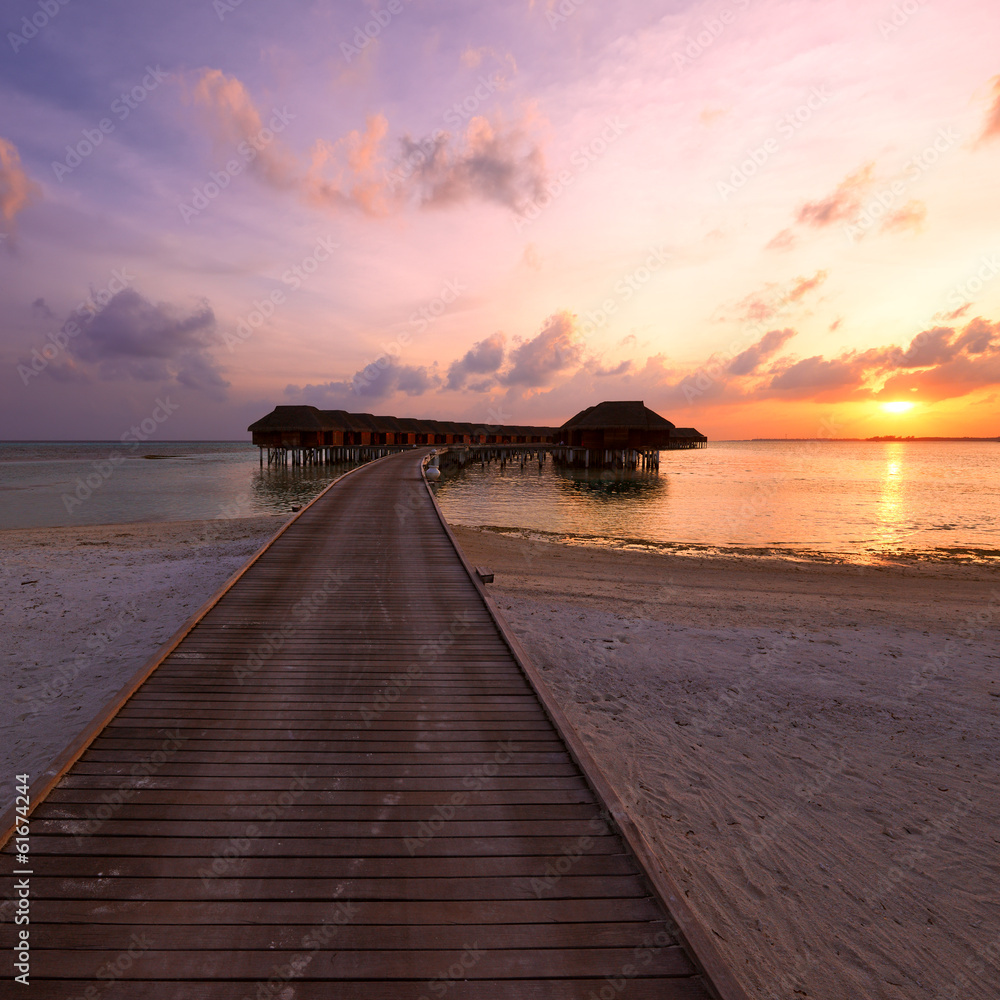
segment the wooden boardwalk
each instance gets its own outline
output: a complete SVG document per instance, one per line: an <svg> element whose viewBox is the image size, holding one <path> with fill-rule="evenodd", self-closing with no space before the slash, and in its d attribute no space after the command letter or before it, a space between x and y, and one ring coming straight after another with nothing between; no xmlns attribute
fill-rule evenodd
<svg viewBox="0 0 1000 1000"><path fill-rule="evenodd" d="M592 789L603 781L538 698L510 640L454 546L422 481L415 453L380 460L348 475L302 512L157 662L146 680L95 724L93 741L56 782L31 815L31 997L282 1000L404 998L667 998L742 997L689 914L671 909L698 953L697 968L664 909L661 875L656 891ZM13 927L3 924L3 946L9 957Z"/></svg>

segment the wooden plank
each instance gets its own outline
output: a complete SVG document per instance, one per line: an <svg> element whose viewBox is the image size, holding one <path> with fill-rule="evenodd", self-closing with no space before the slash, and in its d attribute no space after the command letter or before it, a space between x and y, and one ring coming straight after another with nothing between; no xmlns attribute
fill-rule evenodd
<svg viewBox="0 0 1000 1000"><path fill-rule="evenodd" d="M278 878L302 879L327 878L442 879L474 877L540 879L533 890L537 898L550 898L543 879L560 864L561 854L503 856L499 857L425 856L423 850L415 849L414 856L354 858L284 856L276 858L260 858L252 847L246 856L230 858L223 856L176 857L156 859L156 864L148 857L99 857L77 854L59 857L46 856L44 862L36 862L36 871L44 872L45 877L100 878L108 879L154 877L154 871L173 878L214 878L218 872L229 878L273 879ZM630 855L589 853L574 860L572 871L577 875L635 875L639 870Z"/></svg>
<svg viewBox="0 0 1000 1000"><path fill-rule="evenodd" d="M513 948L556 948L627 947L642 936L662 932L664 925L647 922L623 921L604 924L575 923L493 924L392 924L376 926L347 923L336 925L335 947L339 950L365 950L371 947L404 951L427 949L453 949L461 953L468 942L478 940L496 947ZM73 948L83 950L126 950L135 935L148 940L160 948L174 950L270 949L294 949L302 947L302 939L314 929L307 924L254 924L169 926L168 932L159 924L83 924L73 927ZM32 948L57 948L65 944L58 939L58 925L35 924L38 933L32 935Z"/></svg>
<svg viewBox="0 0 1000 1000"><path fill-rule="evenodd" d="M445 989L448 1000L576 1000L601 996L600 990L610 988L606 978L527 979L465 982L447 979L447 969L442 969L434 984ZM405 1000L439 996L428 979L368 980L339 980L333 993L330 982L311 982L295 978L294 983L294 1000ZM108 988L107 997L126 996L129 1000L243 1000L257 996L258 984L250 981L184 981L173 979L129 981L126 995L120 986ZM699 976L685 978L625 980L628 1000L708 1000L711 996ZM39 984L48 982L34 979L33 998L63 1000L69 997L86 997L86 987L94 987L93 980L60 980L52 982L54 992L41 994ZM271 995L282 997L286 988L273 971L269 981L258 985L264 990L276 984L279 990Z"/></svg>
<svg viewBox="0 0 1000 1000"><path fill-rule="evenodd" d="M593 925L626 922L655 923L663 919L662 907L650 897L622 899L550 899L465 901L351 901L350 923L355 926L402 924L418 927L425 924L463 926L478 924L556 923ZM342 916L343 901L281 900L247 902L207 899L185 902L182 909L184 925L249 924L301 924L320 926ZM180 910L174 901L42 900L32 902L32 924L70 925L159 923L177 926Z"/></svg>
<svg viewBox="0 0 1000 1000"><path fill-rule="evenodd" d="M548 978L595 976L635 963L633 948L523 949L487 949L479 941L471 941L464 949L400 951L396 949L356 951L334 949L312 951L295 982L347 979L390 980L408 976L430 981L470 952L468 960L459 966L462 980L518 979L526 975ZM227 978L236 980L265 981L274 974L274 969L303 957L300 949L281 951L274 949L246 950L148 950L121 972L120 979L173 978L182 970L185 979ZM120 958L116 951L81 951L66 949L42 949L32 955L32 973L39 977L80 978L95 974L99 968ZM663 947L643 966L641 978L691 976L695 970L680 946Z"/></svg>
<svg viewBox="0 0 1000 1000"><path fill-rule="evenodd" d="M288 878L211 878L166 876L172 866L163 864L161 874L147 878L84 878L32 877L31 890L34 899L95 899L107 902L115 899L188 901L206 898L256 901L273 900L434 900L443 901L470 900L530 900L539 898L530 878L374 878L370 879ZM545 892L551 898L648 898L648 889L640 875L605 875L587 876L567 875L555 881Z"/></svg>
<svg viewBox="0 0 1000 1000"><path fill-rule="evenodd" d="M459 816L467 822L510 820L527 821L553 820L601 823L599 815L595 816L592 803L565 804L550 802L529 804L504 802L500 804L484 805L469 803L467 794L454 803L446 796L431 804L406 805L386 802L364 806L337 801L327 804L302 804L297 797L293 806L282 802L272 809L254 805L194 804L186 800L171 805L151 803L145 795L141 802L127 802L115 808L115 820L147 821L241 821L245 823L273 823L276 816L291 823L343 821L364 822L383 821L390 806L395 821L425 821L447 809L448 815ZM78 821L79 812L74 803L59 804L50 797L34 814L37 819Z"/></svg>
<svg viewBox="0 0 1000 1000"><path fill-rule="evenodd" d="M200 856L211 857L225 847L217 837L197 837L159 836L154 833L138 837L108 835L105 823L98 823L91 832L81 831L80 836L32 834L32 853L42 855L91 855L108 858L131 856L180 857ZM414 849L404 838L378 837L336 838L321 836L256 838L252 853L257 857L411 857ZM467 857L561 855L574 846L574 840L561 836L533 836L524 834L513 837L500 837L489 834L469 837L454 837L446 831L419 845L420 856ZM613 836L594 840L586 853L615 855L621 853L622 847Z"/></svg>
<svg viewBox="0 0 1000 1000"><path fill-rule="evenodd" d="M271 839L292 839L300 837L359 838L367 837L390 838L418 838L422 836L418 821L378 820L366 821L341 821L329 820L296 822L285 820L276 823L208 820L121 820L117 816L102 823L101 835L112 837L141 837L155 827L158 836L183 837L204 837L222 839L252 837L256 840ZM449 836L454 838L555 837L570 838L582 836L586 828L579 820L484 820L468 821L453 819L443 826ZM39 819L31 823L32 837L83 834L89 829L89 824L79 819ZM250 827L261 832L246 832Z"/></svg>

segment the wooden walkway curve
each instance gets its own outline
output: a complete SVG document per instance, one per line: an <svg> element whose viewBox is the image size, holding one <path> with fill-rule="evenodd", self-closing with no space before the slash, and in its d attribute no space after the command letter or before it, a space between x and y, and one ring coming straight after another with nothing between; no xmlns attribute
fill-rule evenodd
<svg viewBox="0 0 1000 1000"><path fill-rule="evenodd" d="M661 900L672 892L661 873L645 872L622 838L622 812L593 770L580 746L567 745L560 717L542 705L509 637L455 546L422 480L418 456L412 452L374 462L347 475L301 512L188 630L149 666L148 677L95 723L87 749L69 752L31 816L31 996L181 1000L309 1000L633 998L742 998L681 900L667 901L695 952L684 948ZM10 955L12 925L3 924L3 948Z"/></svg>

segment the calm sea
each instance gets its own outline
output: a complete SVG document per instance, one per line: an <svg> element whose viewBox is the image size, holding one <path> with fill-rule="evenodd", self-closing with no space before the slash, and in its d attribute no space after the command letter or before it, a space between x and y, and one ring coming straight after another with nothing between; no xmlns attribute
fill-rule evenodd
<svg viewBox="0 0 1000 1000"><path fill-rule="evenodd" d="M663 454L658 474L568 473L546 465L470 467L442 479L435 489L447 517L454 523L541 532L575 542L666 547L684 552L725 551L831 556L861 561L891 557L1000 561L1000 442L899 442L769 441L765 442L713 442L705 449ZM0 526L34 527L211 518L291 511L317 494L345 468L259 469L257 448L243 442L147 443L134 450L115 443L21 443L0 445Z"/></svg>
<svg viewBox="0 0 1000 1000"><path fill-rule="evenodd" d="M258 448L243 442L193 442L145 443L135 448L115 442L59 443L0 443L0 524L4 527L38 527L152 521L188 520L287 512L313 498L347 467L259 468Z"/></svg>
<svg viewBox="0 0 1000 1000"><path fill-rule="evenodd" d="M730 551L836 557L863 562L890 557L1000 561L1000 442L917 442L764 441L760 442L713 442L705 449L662 453L659 474L568 473L537 467L470 467L442 481L436 491L444 512L452 523L536 530L573 541L664 547L683 552Z"/></svg>

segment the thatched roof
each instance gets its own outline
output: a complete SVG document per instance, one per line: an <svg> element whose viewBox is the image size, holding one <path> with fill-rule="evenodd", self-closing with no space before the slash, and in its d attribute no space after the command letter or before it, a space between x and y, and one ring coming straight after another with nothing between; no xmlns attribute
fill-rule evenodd
<svg viewBox="0 0 1000 1000"><path fill-rule="evenodd" d="M565 423L559 430L596 430L608 428L622 428L648 430L672 430L675 426L670 422L645 406L642 401L605 401L580 412Z"/></svg>
<svg viewBox="0 0 1000 1000"><path fill-rule="evenodd" d="M320 411L316 407L307 405L279 405L269 414L248 426L248 432L292 433L302 431L322 431L331 427L327 414L331 411Z"/></svg>

